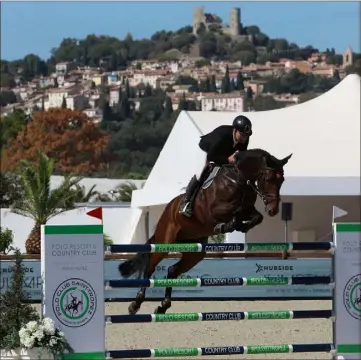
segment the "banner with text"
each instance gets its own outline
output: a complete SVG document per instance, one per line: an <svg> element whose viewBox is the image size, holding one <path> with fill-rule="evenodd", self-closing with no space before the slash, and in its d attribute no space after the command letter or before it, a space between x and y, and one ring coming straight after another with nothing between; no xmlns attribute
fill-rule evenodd
<svg viewBox="0 0 361 360"><path fill-rule="evenodd" d="M328 276L332 274L331 259L268 260L262 259L233 259L206 259L181 277L185 278L196 277L204 278L227 277L234 277L275 276L279 275L290 276ZM187 297L196 298L241 298L275 298L279 297L298 298L322 298L329 299L332 295L332 291L328 285L314 285L310 286L300 285L294 285L290 287L275 286L254 288L236 287L189 288L191 289L177 288L173 289L174 299ZM37 301L41 300L41 278L40 261L24 261L26 274L24 284L29 293L32 300ZM105 299L127 299L134 298L138 289L131 289L123 288L117 289L105 290ZM113 260L107 260L104 264L104 276L105 280L121 279L117 267L123 261ZM0 283L1 291L5 290L10 286L12 261L2 261L0 265L1 276ZM176 259L166 259L161 262L153 276L155 278L166 278L168 267L176 262ZM149 288L147 292L147 298L158 298L164 296L164 289Z"/></svg>
<svg viewBox="0 0 361 360"><path fill-rule="evenodd" d="M43 225L41 239L42 243L41 268L43 282L43 315L52 319L61 328L70 344L76 353L67 357L68 360L82 358L87 359L104 358L105 339L104 318L105 314L104 303L104 248L103 225L75 225L71 226Z"/></svg>
<svg viewBox="0 0 361 360"><path fill-rule="evenodd" d="M361 223L336 223L334 227L336 247L335 260L335 280L336 284L335 293L336 323L335 341L338 355L342 356L342 359L350 360L361 359Z"/></svg>

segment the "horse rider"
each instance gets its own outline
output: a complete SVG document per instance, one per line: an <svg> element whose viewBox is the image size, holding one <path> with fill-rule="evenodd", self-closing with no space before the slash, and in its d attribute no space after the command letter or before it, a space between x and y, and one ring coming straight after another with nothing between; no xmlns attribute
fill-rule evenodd
<svg viewBox="0 0 361 360"><path fill-rule="evenodd" d="M187 217L191 217L193 214L194 201L199 190L216 165L220 166L226 164L233 164L236 160L236 155L239 151L243 151L247 150L249 142L249 138L252 134L252 123L245 115L238 115L233 121L233 125L223 125L218 127L211 132L201 137L199 144L200 148L207 153L207 161L198 180L196 175L194 175L188 185L184 197L180 206L179 213Z"/></svg>

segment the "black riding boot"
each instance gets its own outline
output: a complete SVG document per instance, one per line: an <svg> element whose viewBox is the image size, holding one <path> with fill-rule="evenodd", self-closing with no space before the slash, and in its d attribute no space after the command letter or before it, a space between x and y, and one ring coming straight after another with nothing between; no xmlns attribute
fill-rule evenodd
<svg viewBox="0 0 361 360"><path fill-rule="evenodd" d="M225 223L220 223L216 225L214 229L215 233L220 234L232 233L236 228L236 217L233 217L229 222Z"/></svg>
<svg viewBox="0 0 361 360"><path fill-rule="evenodd" d="M182 202L180 206L179 213L187 217L191 217L193 214L193 203L196 196L195 196L201 185L196 176L193 176L190 181L187 187L186 192L183 198Z"/></svg>
<svg viewBox="0 0 361 360"><path fill-rule="evenodd" d="M203 170L198 181L196 176L193 176L190 182L187 187L185 195L180 206L179 212L185 216L190 217L193 215L193 210L194 202L198 192L205 181L213 169L215 163L210 162Z"/></svg>

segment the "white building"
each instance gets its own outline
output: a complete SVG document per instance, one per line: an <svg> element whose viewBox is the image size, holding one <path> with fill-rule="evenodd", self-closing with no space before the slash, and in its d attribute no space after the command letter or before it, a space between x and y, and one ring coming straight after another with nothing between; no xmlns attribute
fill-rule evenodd
<svg viewBox="0 0 361 360"><path fill-rule="evenodd" d="M120 87L114 87L116 88L112 88L109 92L109 104L110 106L114 106L118 104L119 102L119 95Z"/></svg>
<svg viewBox="0 0 361 360"><path fill-rule="evenodd" d="M63 74L63 75L67 73L68 72L70 67L70 63L68 62L61 62L56 64L55 69L57 74Z"/></svg>
<svg viewBox="0 0 361 360"><path fill-rule="evenodd" d="M120 85L120 83L119 76L117 74L111 73L113 74L109 74L107 78L107 82L109 86L113 86Z"/></svg>
<svg viewBox="0 0 361 360"><path fill-rule="evenodd" d="M347 211L348 215L342 218L342 221L359 221L360 206L360 78L356 75L349 75L340 84L321 96L308 102L279 110L245 113L253 122L254 131L250 143L250 148L263 148L279 158L294 154L285 168L285 181L281 189L282 201L293 202L293 219L289 224L289 232L290 240L299 241L311 241L326 238L331 234L332 206L337 206ZM135 209L130 223L132 236L130 241L134 243L143 243L153 232L157 221L165 206L170 200L183 192L193 174L199 173L204 164L206 155L198 147L199 137L211 131L218 126L231 123L236 114L229 112L181 112L149 176L143 189L133 192L132 205ZM279 215L272 219L265 214L263 223L249 232L246 236L247 241L282 241L284 237L284 226ZM264 207L258 200L257 206L262 212ZM242 234L234 233L236 237Z"/></svg>
<svg viewBox="0 0 361 360"><path fill-rule="evenodd" d="M157 84L157 80L158 78L166 76L168 72L165 70L147 70L143 71L138 71L134 73L134 76L129 78L129 80L130 86L134 87L142 83L146 85L147 84L149 84L152 88L156 88Z"/></svg>
<svg viewBox="0 0 361 360"><path fill-rule="evenodd" d="M243 97L238 93L231 93L229 94L219 94L205 95L201 97L201 107L202 111L210 111L214 109L218 111L224 111L243 112L244 108L244 101Z"/></svg>
<svg viewBox="0 0 361 360"><path fill-rule="evenodd" d="M51 108L58 108L62 106L63 100L63 99L69 97L67 96L75 95L76 93L75 89L67 88L58 88L54 89L51 89L47 91L48 97L48 107Z"/></svg>

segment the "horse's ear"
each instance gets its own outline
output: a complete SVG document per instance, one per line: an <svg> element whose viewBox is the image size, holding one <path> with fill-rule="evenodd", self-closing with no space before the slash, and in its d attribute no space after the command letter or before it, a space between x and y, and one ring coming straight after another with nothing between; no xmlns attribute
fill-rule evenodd
<svg viewBox="0 0 361 360"><path fill-rule="evenodd" d="M283 166L287 164L289 159L291 158L293 154L291 152L291 154L280 161L282 165Z"/></svg>
<svg viewBox="0 0 361 360"><path fill-rule="evenodd" d="M262 165L265 167L269 166L268 165L267 156L262 156Z"/></svg>
<svg viewBox="0 0 361 360"><path fill-rule="evenodd" d="M239 165L242 165L245 160L246 160L247 156L246 151L241 151L236 154L236 160Z"/></svg>

